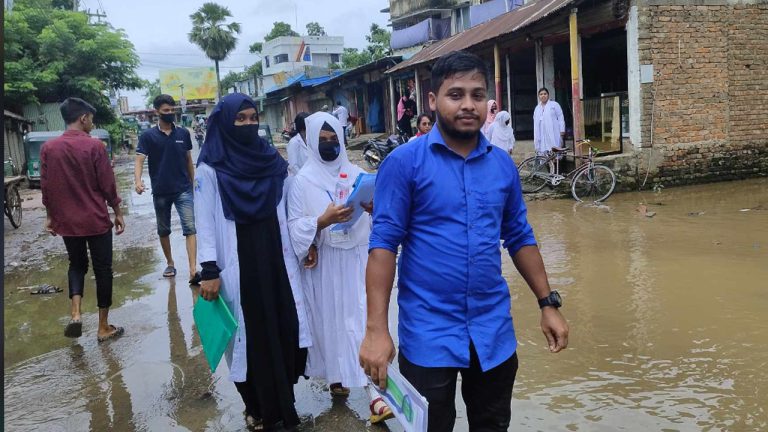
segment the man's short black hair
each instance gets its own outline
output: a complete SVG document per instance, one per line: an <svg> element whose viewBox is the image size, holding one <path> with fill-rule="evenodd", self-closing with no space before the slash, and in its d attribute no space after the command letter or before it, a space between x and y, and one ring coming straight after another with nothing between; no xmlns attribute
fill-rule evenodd
<svg viewBox="0 0 768 432"><path fill-rule="evenodd" d="M445 79L450 77L457 73L476 71L482 75L487 87L488 75L488 70L484 61L476 55L466 51L453 51L440 57L432 68L431 75L432 91L437 94Z"/></svg>
<svg viewBox="0 0 768 432"><path fill-rule="evenodd" d="M87 102L82 99L74 97L70 97L60 104L60 111L64 120L67 125L74 123L82 116L89 113L96 114L96 109Z"/></svg>
<svg viewBox="0 0 768 432"><path fill-rule="evenodd" d="M160 108L162 105L167 104L175 107L176 105L175 101L172 96L171 96L167 94L162 94L158 96L153 100L153 105L156 110Z"/></svg>
<svg viewBox="0 0 768 432"><path fill-rule="evenodd" d="M299 112L296 116L294 121L295 129L298 132L302 132L306 131L306 127L305 120L310 114L306 112Z"/></svg>

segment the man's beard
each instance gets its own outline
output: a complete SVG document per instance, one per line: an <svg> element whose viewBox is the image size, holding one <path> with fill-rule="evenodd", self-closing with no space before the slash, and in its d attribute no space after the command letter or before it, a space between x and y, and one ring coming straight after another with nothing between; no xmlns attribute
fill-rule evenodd
<svg viewBox="0 0 768 432"><path fill-rule="evenodd" d="M438 122L441 126L441 131L450 137L455 139L464 140L472 139L477 137L479 133L479 129L475 131L460 131L455 128L441 116L440 112L436 110L436 115Z"/></svg>

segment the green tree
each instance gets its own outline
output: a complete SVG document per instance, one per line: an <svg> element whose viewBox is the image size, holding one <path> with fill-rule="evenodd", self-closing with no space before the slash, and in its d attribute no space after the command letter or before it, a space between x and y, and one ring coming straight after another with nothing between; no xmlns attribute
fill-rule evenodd
<svg viewBox="0 0 768 432"><path fill-rule="evenodd" d="M326 36L326 32L322 26L317 22L311 22L306 25L307 35L312 36Z"/></svg>
<svg viewBox="0 0 768 432"><path fill-rule="evenodd" d="M153 102L155 98L161 94L161 88L159 79L155 79L154 81L146 81L144 87L145 91L144 95L146 99L145 107L149 107L153 107Z"/></svg>
<svg viewBox="0 0 768 432"><path fill-rule="evenodd" d="M273 39L284 36L300 36L300 34L296 32L292 29L290 25L284 22L274 22L272 30L264 37L264 41L267 42Z"/></svg>
<svg viewBox="0 0 768 432"><path fill-rule="evenodd" d="M261 52L263 47L263 43L261 42L255 42L249 46L249 52L252 53L259 53Z"/></svg>
<svg viewBox="0 0 768 432"><path fill-rule="evenodd" d="M222 90L227 93L230 88L233 88L235 83L247 80L251 76L246 72L240 72L230 71L221 81Z"/></svg>
<svg viewBox="0 0 768 432"><path fill-rule="evenodd" d="M190 16L193 25L188 37L191 42L196 44L205 52L206 56L215 62L219 97L222 93L219 66L219 62L225 59L236 48L237 40L235 35L241 33L240 25L235 22L228 23L226 22L232 15L228 8L210 2L204 4L201 8Z"/></svg>
<svg viewBox="0 0 768 432"><path fill-rule="evenodd" d="M370 28L370 34L366 36L366 40L370 43L366 49L371 53L372 60L378 60L391 54L390 39L391 35L389 31L381 27L377 24L373 23Z"/></svg>
<svg viewBox="0 0 768 432"><path fill-rule="evenodd" d="M62 9L62 2L50 0L16 0L13 12L4 16L4 43L5 56L4 87L6 106L18 109L29 103L59 102L68 97L80 97L94 105L98 110L95 122L103 125L116 120L107 95L110 90L124 89L129 90L143 88L144 82L135 72L140 63L133 46L123 31L114 29L109 25L89 25L88 18L84 13Z"/></svg>
<svg viewBox="0 0 768 432"><path fill-rule="evenodd" d="M371 53L367 50L360 51L355 48L344 48L344 52L342 56L342 68L347 69L351 69L370 63L372 58Z"/></svg>

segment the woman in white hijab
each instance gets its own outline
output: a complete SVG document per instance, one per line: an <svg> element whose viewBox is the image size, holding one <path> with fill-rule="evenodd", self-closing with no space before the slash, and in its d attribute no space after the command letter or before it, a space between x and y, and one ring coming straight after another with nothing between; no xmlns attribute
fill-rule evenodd
<svg viewBox="0 0 768 432"><path fill-rule="evenodd" d="M348 397L351 387L366 387L371 398L371 422L377 423L393 416L391 410L369 385L368 380L358 361L358 353L364 335L366 314L365 269L367 264L371 219L365 212L348 231L330 231L329 227L337 223L349 221L353 209L334 204L334 194L341 175L346 174L351 189L352 183L363 170L349 161L345 150L343 130L338 120L328 113L318 112L305 119L309 158L296 177L288 196L288 225L294 251L300 259L304 259L312 245L316 245L318 252L317 265L302 270L306 303L313 340L313 344L309 351L306 374L311 377L325 379L330 385L330 391L333 397Z"/></svg>
<svg viewBox="0 0 768 432"><path fill-rule="evenodd" d="M506 111L500 111L497 115L488 131L487 137L490 143L500 148L511 155L515 144L515 140L513 128L511 126L511 115Z"/></svg>

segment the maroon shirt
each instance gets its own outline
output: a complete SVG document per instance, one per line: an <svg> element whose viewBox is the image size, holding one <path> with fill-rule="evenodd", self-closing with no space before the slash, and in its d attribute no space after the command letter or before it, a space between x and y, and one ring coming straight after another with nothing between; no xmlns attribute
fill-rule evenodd
<svg viewBox="0 0 768 432"><path fill-rule="evenodd" d="M43 145L40 153L42 201L52 221L52 227L56 234L63 236L88 236L104 234L113 227L107 207L116 207L121 201L116 189L115 177L103 143L82 131L66 130L63 135L47 142Z"/></svg>

